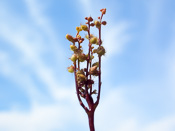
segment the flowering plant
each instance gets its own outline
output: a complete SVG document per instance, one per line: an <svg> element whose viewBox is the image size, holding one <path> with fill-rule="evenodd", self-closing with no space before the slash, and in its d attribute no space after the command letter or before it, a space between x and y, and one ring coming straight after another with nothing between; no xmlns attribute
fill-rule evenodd
<svg viewBox="0 0 175 131"><path fill-rule="evenodd" d="M66 35L66 39L70 41L71 42L70 47L70 48L73 52L73 53L70 59L73 63L74 64L67 68L70 73L74 73L75 79L76 93L80 104L88 115L90 131L95 131L94 122L94 116L95 110L99 104L101 88L102 83L101 80L101 57L106 53L105 49L102 45L101 34L101 26L107 24L106 21L102 21L103 15L106 14L106 8L100 10L101 12L101 16L97 18L99 19L94 21L92 17L85 17L86 23L86 24L76 27L77 32L76 37L74 37L68 34ZM80 31L84 31L88 34L84 37L86 37L89 43L88 46L88 53L86 54L83 52L82 43L86 40L80 36ZM95 27L97 28L99 32L98 37L94 36L91 32L91 27ZM98 92L96 89L92 89L94 88L94 78L98 76ZM85 68L81 68L81 63L84 63L82 62L86 62L86 66ZM88 107L86 107L82 100L83 98L87 103ZM97 98L95 102L92 96L93 95L97 95ZM94 61L94 60L95 55L96 57L97 55L98 61Z"/></svg>

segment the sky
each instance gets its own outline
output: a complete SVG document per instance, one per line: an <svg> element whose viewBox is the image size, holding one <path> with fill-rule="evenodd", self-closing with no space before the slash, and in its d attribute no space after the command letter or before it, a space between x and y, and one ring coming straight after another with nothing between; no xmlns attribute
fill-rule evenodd
<svg viewBox="0 0 175 131"><path fill-rule="evenodd" d="M66 40L65 36L67 33L75 36L76 32L75 27L85 23L84 17L92 16L95 20L100 14L100 9L104 8L108 9L103 19L107 21L107 25L102 27L102 38L106 53L102 60L102 90L100 102L95 113L95 127L97 131L174 131L175 129L175 40L175 0L74 0L0 0L0 131L89 131L87 115L79 104L76 95L75 90L74 75L67 72L67 67L72 64L69 58L72 53L69 48L70 43ZM94 29L94 34L98 32ZM88 46L86 42L83 46Z"/></svg>

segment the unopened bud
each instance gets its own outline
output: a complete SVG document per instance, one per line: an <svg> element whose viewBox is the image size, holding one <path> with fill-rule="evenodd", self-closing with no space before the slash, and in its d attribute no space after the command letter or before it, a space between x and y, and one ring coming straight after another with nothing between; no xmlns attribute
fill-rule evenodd
<svg viewBox="0 0 175 131"><path fill-rule="evenodd" d="M90 39L90 43L95 44L99 41L98 40L97 37L93 37Z"/></svg>
<svg viewBox="0 0 175 131"><path fill-rule="evenodd" d="M94 24L95 24L97 28L100 28L101 24L100 22L96 20L95 22L94 20Z"/></svg>
<svg viewBox="0 0 175 131"><path fill-rule="evenodd" d="M86 76L82 74L79 74L77 75L78 79L79 82L83 82L86 81Z"/></svg>
<svg viewBox="0 0 175 131"><path fill-rule="evenodd" d="M94 67L91 67L89 72L92 76L93 75L97 76L98 75L97 66L92 66Z"/></svg>
<svg viewBox="0 0 175 131"><path fill-rule="evenodd" d="M90 38L95 37L91 34L90 34ZM89 35L84 36L88 39L89 39Z"/></svg>
<svg viewBox="0 0 175 131"><path fill-rule="evenodd" d="M79 69L76 73L78 76L78 74L82 74L85 75L84 71L83 70L82 68L80 71Z"/></svg>
<svg viewBox="0 0 175 131"><path fill-rule="evenodd" d="M79 43L82 43L84 41L80 40L79 39Z"/></svg>
<svg viewBox="0 0 175 131"><path fill-rule="evenodd" d="M66 35L66 39L72 42L74 42L74 39L71 35L67 34Z"/></svg>
<svg viewBox="0 0 175 131"><path fill-rule="evenodd" d="M71 65L71 66L67 68L68 70L68 72L73 73L74 71L74 66Z"/></svg>
<svg viewBox="0 0 175 131"><path fill-rule="evenodd" d="M97 54L100 56L104 55L106 52L104 47L103 46L99 46L97 50Z"/></svg>
<svg viewBox="0 0 175 131"><path fill-rule="evenodd" d="M97 53L97 49L95 49L94 48L93 53Z"/></svg>
<svg viewBox="0 0 175 131"><path fill-rule="evenodd" d="M92 23L89 25L93 27L93 26L96 24Z"/></svg>
<svg viewBox="0 0 175 131"><path fill-rule="evenodd" d="M70 49L73 51L74 51L78 48L74 45L70 45Z"/></svg>
<svg viewBox="0 0 175 131"><path fill-rule="evenodd" d="M106 14L106 8L99 10L103 13L101 14Z"/></svg>
<svg viewBox="0 0 175 131"><path fill-rule="evenodd" d="M82 30L87 31L88 31L88 29L87 25L81 25Z"/></svg>
<svg viewBox="0 0 175 131"><path fill-rule="evenodd" d="M105 25L108 23L106 21L102 21L102 24Z"/></svg>
<svg viewBox="0 0 175 131"><path fill-rule="evenodd" d="M88 20L88 17L85 17L85 20Z"/></svg>
<svg viewBox="0 0 175 131"><path fill-rule="evenodd" d="M82 31L81 27L76 27L77 32L78 32Z"/></svg>
<svg viewBox="0 0 175 131"><path fill-rule="evenodd" d="M84 62L87 58L85 54L80 54L79 53L78 58L80 62Z"/></svg>
<svg viewBox="0 0 175 131"><path fill-rule="evenodd" d="M93 21L93 18L92 17L88 17L88 21L91 21L89 22Z"/></svg>
<svg viewBox="0 0 175 131"><path fill-rule="evenodd" d="M78 37L76 38L81 39L81 36L79 35L76 36Z"/></svg>
<svg viewBox="0 0 175 131"><path fill-rule="evenodd" d="M73 54L70 59L71 59L71 61L75 62L77 59L77 55L75 54Z"/></svg>

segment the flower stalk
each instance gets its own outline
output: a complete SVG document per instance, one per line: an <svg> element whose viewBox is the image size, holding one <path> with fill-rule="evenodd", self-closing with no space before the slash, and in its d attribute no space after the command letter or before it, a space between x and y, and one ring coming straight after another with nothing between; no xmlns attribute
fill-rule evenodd
<svg viewBox="0 0 175 131"><path fill-rule="evenodd" d="M73 63L74 64L67 68L70 73L74 73L75 81L76 92L78 100L80 104L87 114L89 122L89 125L90 131L95 131L94 121L94 117L95 111L98 105L100 100L101 86L102 85L101 78L101 57L106 53L105 49L102 45L101 34L101 29L102 25L107 25L106 21L102 21L103 16L106 12L106 8L100 10L101 12L101 16L97 18L100 19L93 22L93 18L91 17L85 17L85 20L87 20L86 24L76 27L77 32L76 37L74 37L68 34L66 36L67 40L71 42L70 48L73 52L73 53L70 59ZM80 36L80 31L84 31L88 34L85 36L88 40L88 52L86 55L84 52L81 44L83 43L85 39ZM91 27L95 27L97 28L99 33L97 37L92 34L91 33ZM94 78L98 76L98 91L96 90L94 86ZM82 62L86 62L86 68L81 68L81 64ZM88 107L86 107L84 103L82 101L84 98L87 103ZM93 98L93 95L97 95L96 102ZM98 57L98 61L95 61L94 58L96 56Z"/></svg>

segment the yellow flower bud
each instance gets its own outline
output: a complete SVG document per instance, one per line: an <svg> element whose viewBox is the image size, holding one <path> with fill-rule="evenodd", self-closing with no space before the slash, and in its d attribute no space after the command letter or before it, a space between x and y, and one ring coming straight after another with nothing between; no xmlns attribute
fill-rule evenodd
<svg viewBox="0 0 175 131"><path fill-rule="evenodd" d="M74 39L71 35L67 34L66 35L66 39L67 39L72 42L74 42Z"/></svg>
<svg viewBox="0 0 175 131"><path fill-rule="evenodd" d="M80 27L76 27L77 32L83 31L82 30L82 28Z"/></svg>
<svg viewBox="0 0 175 131"><path fill-rule="evenodd" d="M72 60L70 61L76 62L77 58L77 55L75 54L73 54L70 59Z"/></svg>
<svg viewBox="0 0 175 131"><path fill-rule="evenodd" d="M74 66L71 65L71 66L67 68L68 70L68 72L73 73L74 71Z"/></svg>
<svg viewBox="0 0 175 131"><path fill-rule="evenodd" d="M78 48L74 45L70 45L70 49L73 51L74 51Z"/></svg>
<svg viewBox="0 0 175 131"><path fill-rule="evenodd" d="M101 24L100 22L96 20L95 22L94 20L94 24L95 24L97 28L100 28Z"/></svg>
<svg viewBox="0 0 175 131"><path fill-rule="evenodd" d="M87 25L81 25L82 30L87 31L88 31L88 29Z"/></svg>
<svg viewBox="0 0 175 131"><path fill-rule="evenodd" d="M95 44L99 41L98 40L97 37L93 37L90 39L90 43Z"/></svg>
<svg viewBox="0 0 175 131"><path fill-rule="evenodd" d="M76 36L78 37L76 38L81 39L81 36L79 35Z"/></svg>

